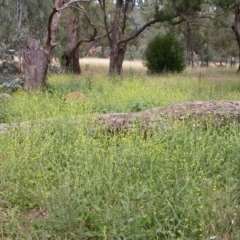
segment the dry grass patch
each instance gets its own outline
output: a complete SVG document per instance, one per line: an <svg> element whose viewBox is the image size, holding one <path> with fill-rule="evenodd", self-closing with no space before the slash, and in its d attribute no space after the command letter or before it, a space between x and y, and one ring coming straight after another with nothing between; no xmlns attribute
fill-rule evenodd
<svg viewBox="0 0 240 240"><path fill-rule="evenodd" d="M108 75L109 61L110 61L109 58L84 58L79 60L83 71L83 74L89 75L97 74ZM141 60L136 60L132 61L124 60L123 65L123 75L127 75L130 73L134 73L138 75L145 73L146 73L146 68Z"/></svg>
<svg viewBox="0 0 240 240"><path fill-rule="evenodd" d="M70 93L66 96L66 101L80 101L86 99L86 96L82 93L78 91L74 91Z"/></svg>

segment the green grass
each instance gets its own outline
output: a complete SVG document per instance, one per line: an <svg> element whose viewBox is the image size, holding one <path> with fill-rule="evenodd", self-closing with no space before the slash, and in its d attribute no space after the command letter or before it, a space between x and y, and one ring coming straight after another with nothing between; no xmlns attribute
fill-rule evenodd
<svg viewBox="0 0 240 240"><path fill-rule="evenodd" d="M238 76L233 71L227 70L221 71L216 73L211 70L207 73L205 69L202 74L201 81L199 81L198 72L186 72L181 75L171 75L155 77L142 76L138 77L128 76L122 81L118 79L110 79L106 77L88 77L82 76L78 77L74 76L56 75L50 76L48 81L49 85L48 89L45 94L38 94L32 95L21 91L14 94L12 101L0 105L0 122L9 122L33 120L48 118L76 116L81 114L96 113L123 112L129 112L143 110L148 108L189 101L204 100L222 100L226 99L234 100L238 100L240 87ZM66 102L65 98L68 93L75 90L79 90L87 96L87 100L82 102Z"/></svg>
<svg viewBox="0 0 240 240"><path fill-rule="evenodd" d="M111 136L100 131L93 131L91 114L110 112L129 112L142 110L148 108L189 101L201 100L240 99L240 83L236 74L228 70L203 71L199 82L198 72L187 71L181 75L172 75L157 77L129 75L122 81L100 77L49 76L49 88L45 94L28 94L21 91L13 94L11 101L0 103L2 122L17 122L53 118L54 121L31 122L31 127L23 130L15 128L4 135L0 135L0 239L177 239L181 240L208 239L213 235L220 239L240 239L239 181L240 171L240 126L232 119L227 126L217 129L210 125L197 125L190 121L173 122L169 128L159 126L147 139L136 128L125 134ZM66 95L73 90L79 90L86 95L87 99L81 102L65 102ZM72 120L81 115L85 115L84 119L77 123Z"/></svg>

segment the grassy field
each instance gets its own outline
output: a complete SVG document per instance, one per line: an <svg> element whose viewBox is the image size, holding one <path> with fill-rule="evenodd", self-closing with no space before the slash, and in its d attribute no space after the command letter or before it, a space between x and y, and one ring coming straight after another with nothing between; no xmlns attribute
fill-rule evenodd
<svg viewBox="0 0 240 240"><path fill-rule="evenodd" d="M146 139L136 128L125 134L109 135L93 128L92 116L100 113L123 112L134 112L154 107L197 100L240 100L240 85L239 76L231 69L207 69L187 70L179 75L147 76L143 67L139 64L125 65L123 78L109 78L106 74L107 66L82 63L83 76L59 75L49 75L48 80L48 88L45 94L38 93L30 94L21 91L13 93L11 101L0 101L0 122L9 123L26 121L30 122L30 127L23 130L16 128L10 129L8 133L0 136L0 239L114 239L156 239L203 240L207 239L226 240L240 239L240 208L239 203L240 157L240 126L232 120L226 127L216 128L210 125L198 125L190 121L175 121L166 129L160 126ZM66 101L67 94L76 90L86 95L86 99L82 101ZM73 121L80 116L84 116L80 122Z"/></svg>

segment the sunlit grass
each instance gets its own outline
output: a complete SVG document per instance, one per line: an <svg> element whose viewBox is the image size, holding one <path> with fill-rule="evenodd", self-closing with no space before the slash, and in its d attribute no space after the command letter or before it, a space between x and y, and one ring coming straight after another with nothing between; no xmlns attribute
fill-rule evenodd
<svg viewBox="0 0 240 240"><path fill-rule="evenodd" d="M107 76L108 72L109 64L109 58L82 58L84 59L80 59L80 63L82 70L83 74L87 76L92 76L96 74L96 73L99 74ZM123 76L125 76L129 74L134 74L132 73L139 75L145 74L146 70L146 68L144 65L143 61L139 60L130 61L126 60L123 63Z"/></svg>
<svg viewBox="0 0 240 240"><path fill-rule="evenodd" d="M190 121L177 121L169 122L169 128L159 126L147 137L136 128L125 134L110 135L99 130L97 124L92 122L92 114L115 112L133 112L149 108L190 101L213 100L240 100L238 76L231 70L202 71L199 78L199 70L193 71L188 69L181 75L153 76L128 74L122 79L100 76L89 76L51 75L48 79L48 88L46 93L29 94L21 91L14 93L11 100L0 103L1 122L14 122L29 121L29 127L22 129L11 129L6 135L0 135L0 239L177 239L181 240L206 239L215 236L219 239L240 239L239 216L239 159L240 129L238 123L232 120L224 128L215 128L208 123L198 125ZM88 98L83 101L65 101L67 94L76 90L81 91ZM74 121L78 116L82 116L81 120Z"/></svg>

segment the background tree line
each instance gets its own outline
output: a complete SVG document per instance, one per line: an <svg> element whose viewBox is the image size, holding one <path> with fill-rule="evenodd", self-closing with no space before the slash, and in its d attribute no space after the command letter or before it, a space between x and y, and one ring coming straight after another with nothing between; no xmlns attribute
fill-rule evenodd
<svg viewBox="0 0 240 240"><path fill-rule="evenodd" d="M100 0L88 1L70 0L66 1L60 0L44 0L40 1L28 0L0 0L1 13L0 20L0 50L1 58L6 57L11 49L20 54L32 51L35 59L35 63L25 61L25 73L29 78L29 85L25 88L39 88L38 83L35 87L31 83L33 78L32 74L34 66L38 69L46 69L39 73L40 89L44 89L45 78L49 63L54 57L60 60L66 71L80 73L79 56L86 57L89 51L91 42L96 42L102 47L98 57L109 57L109 73L121 74L123 59L142 59L148 43L157 34L164 35L170 32L184 47L186 64L193 67L199 65L208 66L212 60L220 66L239 63L240 53L240 35L239 30L240 0L213 0L209 1L203 0L164 0L152 1L130 0ZM43 48L42 57L47 53L46 59L37 58L36 52L38 48ZM39 40L34 43L25 42L30 39ZM29 61L34 59L30 56ZM237 71L240 71L240 64ZM36 62L43 64L38 65Z"/></svg>

